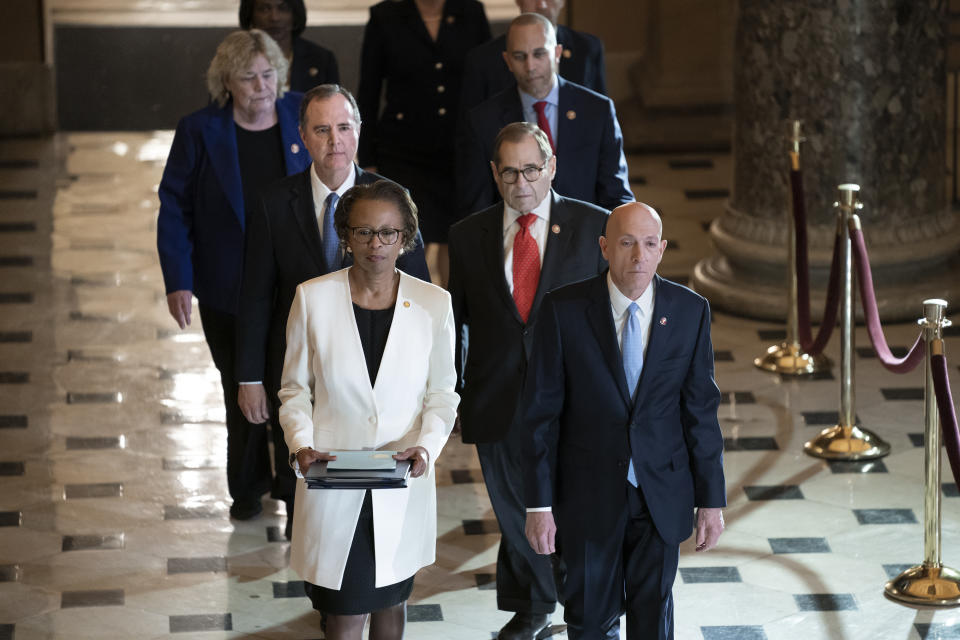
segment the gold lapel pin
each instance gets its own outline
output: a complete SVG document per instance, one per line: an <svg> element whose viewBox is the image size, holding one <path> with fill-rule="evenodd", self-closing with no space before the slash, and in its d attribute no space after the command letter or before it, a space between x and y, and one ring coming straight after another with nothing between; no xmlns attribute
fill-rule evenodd
<svg viewBox="0 0 960 640"><path fill-rule="evenodd" d="M447 15L446 22L449 24L453 24L455 21L455 19L453 15L449 15L448 17Z"/></svg>
<svg viewBox="0 0 960 640"><path fill-rule="evenodd" d="M566 116L568 120L574 120L576 117L576 112L573 110L569 110L566 112Z"/></svg>
<svg viewBox="0 0 960 640"><path fill-rule="evenodd" d="M310 67L308 71L309 75L312 77L314 77L318 75L319 71L316 67Z"/></svg>
<svg viewBox="0 0 960 640"><path fill-rule="evenodd" d="M572 57L572 53L570 49L565 48L562 53L563 57L568 59Z"/></svg>
<svg viewBox="0 0 960 640"><path fill-rule="evenodd" d="M292 143L290 148L292 153L295 154L299 153L300 148L298 144L296 143Z"/></svg>
<svg viewBox="0 0 960 640"><path fill-rule="evenodd" d="M405 301L404 300L403 305L405 308L409 308L411 306L409 301Z"/></svg>
<svg viewBox="0 0 960 640"><path fill-rule="evenodd" d="M560 232L560 225L556 224L552 224L551 231L555 234L559 234Z"/></svg>
<svg viewBox="0 0 960 640"><path fill-rule="evenodd" d="M665 326L667 323L667 318L665 317L661 317L659 321L659 323L661 326Z"/></svg>

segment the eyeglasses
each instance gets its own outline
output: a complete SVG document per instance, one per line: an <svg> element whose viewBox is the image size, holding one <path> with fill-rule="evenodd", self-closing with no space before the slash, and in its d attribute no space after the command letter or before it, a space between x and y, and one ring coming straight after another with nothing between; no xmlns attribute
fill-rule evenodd
<svg viewBox="0 0 960 640"><path fill-rule="evenodd" d="M522 170L518 170L514 168L509 168L505 169L499 173L502 181L506 184L515 184L519 178L521 173L527 182L533 182L539 179L546 167L546 164L539 167L533 166L526 167Z"/></svg>
<svg viewBox="0 0 960 640"><path fill-rule="evenodd" d="M348 227L355 241L364 244L369 244L372 240L374 236L377 236L382 244L387 245L394 245L398 240L402 230L391 228L384 228L376 230L365 227Z"/></svg>

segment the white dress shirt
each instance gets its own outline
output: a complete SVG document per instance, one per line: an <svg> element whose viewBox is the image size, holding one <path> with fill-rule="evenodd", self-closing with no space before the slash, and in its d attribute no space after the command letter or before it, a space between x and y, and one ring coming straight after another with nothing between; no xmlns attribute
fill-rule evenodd
<svg viewBox="0 0 960 640"><path fill-rule="evenodd" d="M513 275L512 271L514 238L521 227L517 219L525 213L515 210L504 202L503 230L504 246L504 271L508 289L513 294ZM527 229L538 245L541 269L543 262L550 218L551 192L548 191L542 201L530 212L537 216L533 223ZM526 180L521 174L518 180Z"/></svg>
<svg viewBox="0 0 960 640"><path fill-rule="evenodd" d="M558 145L559 82L555 73L553 79L553 86L548 95L542 100L547 103L545 107L544 112L551 130L551 135L555 149ZM523 92L518 89L520 97L523 114L525 121L536 125L538 122L536 111L533 105L540 100Z"/></svg>
<svg viewBox="0 0 960 640"><path fill-rule="evenodd" d="M326 199L332 191L319 178L312 163L309 172L311 179L312 192L315 212L321 237L323 240L323 218ZM345 181L334 191L340 198L349 189L355 186L356 173L352 166Z"/></svg>

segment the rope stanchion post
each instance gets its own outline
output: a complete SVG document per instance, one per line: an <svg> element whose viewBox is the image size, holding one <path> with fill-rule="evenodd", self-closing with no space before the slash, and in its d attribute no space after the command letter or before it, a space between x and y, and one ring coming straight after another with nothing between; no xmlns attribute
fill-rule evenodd
<svg viewBox="0 0 960 640"><path fill-rule="evenodd" d="M840 346L841 350L840 377L840 407L838 424L823 430L819 435L803 445L805 452L812 456L825 459L850 461L876 459L887 455L890 451L890 445L873 432L862 428L855 423L854 337L855 321L854 303L853 256L849 226L850 221L862 206L858 197L860 186L855 184L842 184L838 186L839 200L835 205L838 212L838 226L841 230L840 246L841 292Z"/></svg>
<svg viewBox="0 0 960 640"><path fill-rule="evenodd" d="M941 564L941 484L940 480L941 446L941 429L931 363L932 356L943 353L942 329L950 325L950 321L945 319L946 301L938 299L924 300L924 317L917 322L924 328L924 338L926 342L925 363L925 391L924 400L925 446L924 464L925 474L924 497L924 559L922 564L907 569L885 585L885 594L895 600L914 605L939 606L960 606L960 572Z"/></svg>
<svg viewBox="0 0 960 640"><path fill-rule="evenodd" d="M788 232L787 244L788 250L787 265L788 281L788 298L787 302L788 314L785 340L768 348L762 356L754 359L755 366L765 371L796 376L810 375L829 369L831 362L823 355L813 356L805 352L799 340L798 279L796 268L796 233L794 225L790 222L787 226ZM798 120L792 122L792 134L790 138L792 148L790 152L791 166L791 175L800 172L800 143L806 140L801 134L802 122Z"/></svg>

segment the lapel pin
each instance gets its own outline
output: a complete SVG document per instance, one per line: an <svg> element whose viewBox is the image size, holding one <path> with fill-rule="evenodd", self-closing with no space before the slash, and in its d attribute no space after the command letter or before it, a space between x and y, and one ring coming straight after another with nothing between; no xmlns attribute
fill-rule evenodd
<svg viewBox="0 0 960 640"><path fill-rule="evenodd" d="M665 317L661 317L659 321L659 323L661 326L665 326L667 323L667 318Z"/></svg>
<svg viewBox="0 0 960 640"><path fill-rule="evenodd" d="M553 224L551 228L551 231L555 234L559 234L560 232L560 225L558 224Z"/></svg>
<svg viewBox="0 0 960 640"><path fill-rule="evenodd" d="M455 19L453 15L449 15L448 17L447 15L446 22L449 24L453 24L455 21Z"/></svg>
<svg viewBox="0 0 960 640"><path fill-rule="evenodd" d="M405 301L404 300L403 305L405 308L409 308L411 306L409 301Z"/></svg>
<svg viewBox="0 0 960 640"><path fill-rule="evenodd" d="M296 143L292 143L290 149L293 154L295 154L299 153L300 148L298 144Z"/></svg>
<svg viewBox="0 0 960 640"><path fill-rule="evenodd" d="M310 67L308 71L309 75L312 77L314 77L318 75L319 71L316 67Z"/></svg>
<svg viewBox="0 0 960 640"><path fill-rule="evenodd" d="M572 54L571 50L566 48L564 48L562 54L563 57L568 59L571 58Z"/></svg>
<svg viewBox="0 0 960 640"><path fill-rule="evenodd" d="M569 110L566 112L566 116L568 120L574 120L576 117L576 112L573 110Z"/></svg>

